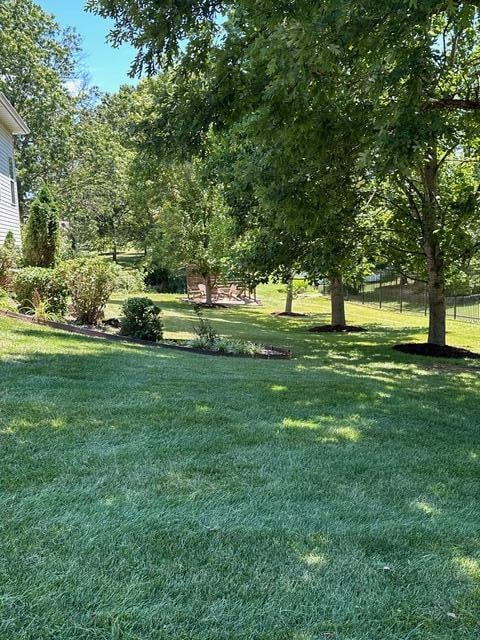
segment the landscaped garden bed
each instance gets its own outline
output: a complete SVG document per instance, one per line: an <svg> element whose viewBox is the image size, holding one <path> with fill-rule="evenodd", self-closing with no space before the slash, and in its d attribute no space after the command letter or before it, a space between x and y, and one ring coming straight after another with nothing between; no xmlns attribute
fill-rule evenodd
<svg viewBox="0 0 480 640"><path fill-rule="evenodd" d="M147 340L123 335L113 327L103 324L97 327L84 326L65 321L45 320L36 319L33 315L23 314L10 311L0 310L0 316L13 318L25 322L45 326L85 336L120 342L181 351L214 356L238 357L249 358L286 360L294 357L291 351L285 348L267 345L259 345L255 343L223 340L217 347L214 343L211 347L194 344L196 339L188 340L165 340L159 341Z"/></svg>

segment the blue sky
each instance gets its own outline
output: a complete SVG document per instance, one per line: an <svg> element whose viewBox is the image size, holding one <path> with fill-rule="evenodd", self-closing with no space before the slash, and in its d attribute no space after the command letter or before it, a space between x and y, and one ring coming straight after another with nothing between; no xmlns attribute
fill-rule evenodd
<svg viewBox="0 0 480 640"><path fill-rule="evenodd" d="M57 21L63 26L70 26L75 28L82 38L84 54L83 64L90 77L91 83L100 87L101 90L111 92L116 91L120 85L126 83L131 84L136 81L128 77L130 65L135 55L135 51L132 47L124 46L116 50L107 43L106 39L112 23L105 19L86 12L83 8L85 0L35 0L46 11L55 15Z"/></svg>

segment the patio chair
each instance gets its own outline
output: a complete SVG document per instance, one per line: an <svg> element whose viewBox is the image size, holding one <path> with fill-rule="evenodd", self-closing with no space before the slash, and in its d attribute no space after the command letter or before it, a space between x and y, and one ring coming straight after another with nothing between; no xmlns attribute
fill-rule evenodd
<svg viewBox="0 0 480 640"><path fill-rule="evenodd" d="M206 289L206 285L202 283L199 283L198 286L200 297L206 300L207 294Z"/></svg>
<svg viewBox="0 0 480 640"><path fill-rule="evenodd" d="M235 283L232 283L229 288L228 295L228 296L230 300L235 299L241 301L242 301L242 296L244 292L244 290Z"/></svg>

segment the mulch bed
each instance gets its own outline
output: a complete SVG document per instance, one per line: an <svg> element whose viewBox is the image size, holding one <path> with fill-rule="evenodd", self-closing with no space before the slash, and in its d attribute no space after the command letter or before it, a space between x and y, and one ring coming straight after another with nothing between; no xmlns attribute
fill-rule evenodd
<svg viewBox="0 0 480 640"><path fill-rule="evenodd" d="M312 333L355 333L366 332L367 329L359 326L349 325L322 325L309 328L308 331Z"/></svg>
<svg viewBox="0 0 480 640"><path fill-rule="evenodd" d="M467 358L471 359L480 360L480 353L476 353L462 348L447 346L442 346L426 343L408 343L404 344L398 344L393 347L395 350L400 352L414 355L449 358L456 359L463 359Z"/></svg>
<svg viewBox="0 0 480 640"><path fill-rule="evenodd" d="M116 333L108 333L104 330L71 324L52 321L40 321L29 315L21 314L0 310L0 316L12 318L29 324L45 326L56 329L88 337L98 338L106 340L158 348L175 350L192 353L215 356L258 359L287 360L293 357L292 352L288 349L268 345L264 345L264 350L260 353L252 355L236 354L204 349L193 348L177 342L152 342L123 336Z"/></svg>
<svg viewBox="0 0 480 640"><path fill-rule="evenodd" d="M230 306L222 303L209 303L211 304L194 302L195 303L193 303L196 308L207 309L226 309Z"/></svg>
<svg viewBox="0 0 480 640"><path fill-rule="evenodd" d="M293 312L289 313L285 312L274 312L271 314L272 316L281 317L303 318L310 316L308 315L310 314L301 313L297 313Z"/></svg>

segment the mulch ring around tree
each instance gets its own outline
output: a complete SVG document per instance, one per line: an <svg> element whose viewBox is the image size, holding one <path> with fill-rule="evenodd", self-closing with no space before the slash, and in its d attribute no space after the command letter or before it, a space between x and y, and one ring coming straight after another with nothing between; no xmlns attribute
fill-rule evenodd
<svg viewBox="0 0 480 640"><path fill-rule="evenodd" d="M476 353L466 349L444 345L446 346L442 346L426 343L407 343L405 344L399 344L392 347L397 351L413 355L459 359L467 359L465 358L480 360L480 353Z"/></svg>
<svg viewBox="0 0 480 640"><path fill-rule="evenodd" d="M272 316L279 317L283 317L302 318L309 317L309 314L302 313L288 312L272 312Z"/></svg>
<svg viewBox="0 0 480 640"><path fill-rule="evenodd" d="M193 303L195 308L204 309L228 309L230 306L222 303L215 302L209 303L200 303L196 302L194 303Z"/></svg>
<svg viewBox="0 0 480 640"><path fill-rule="evenodd" d="M308 331L312 333L359 333L369 331L365 328L360 326L350 325L322 325L309 328Z"/></svg>

